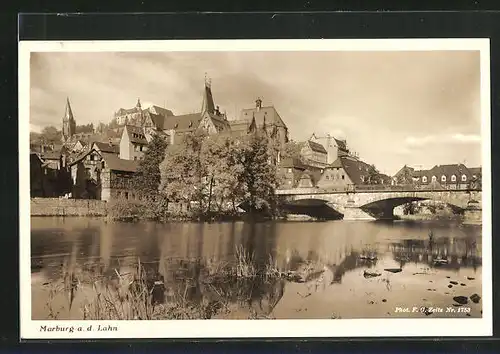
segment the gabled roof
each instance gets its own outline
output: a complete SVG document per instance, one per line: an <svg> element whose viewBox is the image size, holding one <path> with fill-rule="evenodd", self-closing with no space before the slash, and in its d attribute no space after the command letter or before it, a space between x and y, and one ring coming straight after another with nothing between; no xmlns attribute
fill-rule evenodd
<svg viewBox="0 0 500 354"><path fill-rule="evenodd" d="M136 172L139 165L139 161L134 160L130 160L120 159L117 154L109 153L102 153L101 155L106 164L106 167L111 170L116 171L132 172Z"/></svg>
<svg viewBox="0 0 500 354"><path fill-rule="evenodd" d="M194 113L190 114L165 117L163 126L161 130L172 130L170 129L179 130L184 130L188 131L197 129L202 118L201 113Z"/></svg>
<svg viewBox="0 0 500 354"><path fill-rule="evenodd" d="M300 178L300 179L305 178L309 178L314 186L316 186L318 182L321 178L322 174L320 169L312 168L313 167L308 167L302 174Z"/></svg>
<svg viewBox="0 0 500 354"><path fill-rule="evenodd" d="M480 167L472 167L474 168L469 168L470 173L474 175L481 175L482 173L482 168Z"/></svg>
<svg viewBox="0 0 500 354"><path fill-rule="evenodd" d="M263 107L259 109L256 108L244 109L241 111L240 120L250 122L253 116L255 116L256 123L259 128L264 124L264 120L266 121L266 125L270 126L275 125L279 127L286 127L286 126L280 116L276 110L274 106L266 106L268 107Z"/></svg>
<svg viewBox="0 0 500 354"><path fill-rule="evenodd" d="M118 154L119 152L119 147L118 145L102 142L94 142L93 145L97 147L100 150L98 151L104 152Z"/></svg>
<svg viewBox="0 0 500 354"><path fill-rule="evenodd" d="M224 117L225 116L218 116L215 114L209 114L209 116L212 122L218 131L226 131L230 129L230 126L228 122Z"/></svg>
<svg viewBox="0 0 500 354"><path fill-rule="evenodd" d="M325 154L327 154L327 152L323 145L319 143L308 140L306 143L313 151L318 152Z"/></svg>
<svg viewBox="0 0 500 354"><path fill-rule="evenodd" d="M300 159L296 158L285 158L280 161L279 166L283 168L293 168L305 170L308 167L304 165Z"/></svg>
<svg viewBox="0 0 500 354"><path fill-rule="evenodd" d="M347 151L346 141L344 140L340 140L336 138L334 138L336 143L337 143L337 147L343 150Z"/></svg>
<svg viewBox="0 0 500 354"><path fill-rule="evenodd" d="M465 165L461 164L449 164L447 165L437 165L432 168L425 173L425 175L430 176L434 176L438 177L444 175L448 177L452 175L460 176L464 174L468 177L471 177L472 175L470 171Z"/></svg>
<svg viewBox="0 0 500 354"><path fill-rule="evenodd" d="M142 144L146 144L148 143L146 139L144 129L141 127L129 125L126 125L125 128L128 134L130 141L134 143Z"/></svg>
<svg viewBox="0 0 500 354"><path fill-rule="evenodd" d="M41 158L44 160L59 160L61 157L61 152L59 151L48 151L41 154Z"/></svg>
<svg viewBox="0 0 500 354"><path fill-rule="evenodd" d="M368 175L368 170L370 165L360 160L354 159L348 156L343 156L338 158L339 162L336 161L331 165L336 164L336 165L341 164L342 168L344 169L351 180L353 184L364 184L364 177Z"/></svg>
<svg viewBox="0 0 500 354"><path fill-rule="evenodd" d="M172 116L174 115L172 111L165 108L154 105L153 105L148 108L148 109L150 113L155 114L166 116Z"/></svg>

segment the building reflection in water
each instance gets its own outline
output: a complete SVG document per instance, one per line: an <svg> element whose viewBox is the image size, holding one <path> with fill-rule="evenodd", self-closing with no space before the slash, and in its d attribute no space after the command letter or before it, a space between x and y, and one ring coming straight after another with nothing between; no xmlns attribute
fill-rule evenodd
<svg viewBox="0 0 500 354"><path fill-rule="evenodd" d="M59 221L61 220L37 220L34 229L32 224L32 273L45 271L50 282L61 278L62 273L56 270L66 267L80 268L90 270L111 281L121 274L130 273L139 260L149 279L155 303L181 300L192 304L223 302L225 306L250 309L264 315L269 314L282 296L286 285L284 278L257 278L211 282L211 277L225 266L234 266L236 259L235 250L240 246L251 256L250 261L255 269L262 269L271 263L281 272L300 271L306 265L315 265L332 273L330 284L340 284L345 274L359 268L372 268L383 258L391 257L403 267L406 263L411 262L451 269L463 267L479 267L481 263L480 231L463 227L435 227L435 235L431 243L427 235L429 229L425 225L335 222L331 223L288 223L274 222L252 223L237 222L229 223L171 223L167 224L147 223L128 224L89 220Z"/></svg>

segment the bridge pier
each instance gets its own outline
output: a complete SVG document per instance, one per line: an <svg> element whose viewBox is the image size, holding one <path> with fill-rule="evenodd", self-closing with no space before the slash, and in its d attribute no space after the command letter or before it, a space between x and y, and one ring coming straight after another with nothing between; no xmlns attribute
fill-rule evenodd
<svg viewBox="0 0 500 354"><path fill-rule="evenodd" d="M470 200L467 205L467 207L464 211L463 223L466 224L471 224L478 225L482 224L482 208L480 203L474 200Z"/></svg>
<svg viewBox="0 0 500 354"><path fill-rule="evenodd" d="M366 221L376 220L375 217L374 217L360 208L356 206L352 205L346 205L343 210L343 220L368 220Z"/></svg>

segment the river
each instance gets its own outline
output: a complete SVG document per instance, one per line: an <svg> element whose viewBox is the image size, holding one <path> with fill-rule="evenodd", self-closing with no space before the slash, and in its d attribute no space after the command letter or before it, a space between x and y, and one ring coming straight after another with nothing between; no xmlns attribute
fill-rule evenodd
<svg viewBox="0 0 500 354"><path fill-rule="evenodd" d="M75 218L31 217L32 319L79 319L83 317L78 293L72 305L55 291L53 286L62 282L62 268L69 264L87 268L98 263L101 274L125 273L128 266L139 260L159 274L164 284L165 302L176 289L182 289L184 298L194 302L202 302L223 294L244 293L245 301L230 295L224 311L216 311L211 318L246 319L251 318L304 319L419 317L482 317L482 301L470 301L470 295L477 294L482 298L481 259L481 228L447 221L410 222L406 221L384 222L336 221L314 222L291 221L200 223L183 222L163 224L150 222L139 223L111 222L101 218ZM239 247L252 255L252 262L259 266L272 262L275 268L283 272L300 270L305 264L320 271L309 279L295 281L285 278L219 285L209 289L199 281L204 267L223 262L234 263ZM467 304L461 306L453 299L457 296L468 296ZM57 305L48 306L51 301Z"/></svg>

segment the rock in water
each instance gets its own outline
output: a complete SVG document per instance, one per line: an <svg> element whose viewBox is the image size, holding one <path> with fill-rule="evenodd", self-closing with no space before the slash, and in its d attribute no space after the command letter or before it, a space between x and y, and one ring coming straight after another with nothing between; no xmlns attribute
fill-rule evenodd
<svg viewBox="0 0 500 354"><path fill-rule="evenodd" d="M478 294L474 294L470 296L470 298L472 302L477 304L481 299L481 298Z"/></svg>
<svg viewBox="0 0 500 354"><path fill-rule="evenodd" d="M402 269L400 268L387 268L383 270L393 273L397 273L402 271Z"/></svg>
<svg viewBox="0 0 500 354"><path fill-rule="evenodd" d="M467 277L467 280L473 280L476 278L472 277Z"/></svg>
<svg viewBox="0 0 500 354"><path fill-rule="evenodd" d="M464 305L468 303L468 298L465 296L457 296L453 297L453 300L458 303Z"/></svg>
<svg viewBox="0 0 500 354"><path fill-rule="evenodd" d="M458 285L458 282L454 281L450 281L450 283L454 285Z"/></svg>
<svg viewBox="0 0 500 354"><path fill-rule="evenodd" d="M382 274L375 272L370 272L365 270L364 272L364 276L365 278L376 277L380 276Z"/></svg>

